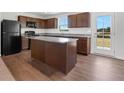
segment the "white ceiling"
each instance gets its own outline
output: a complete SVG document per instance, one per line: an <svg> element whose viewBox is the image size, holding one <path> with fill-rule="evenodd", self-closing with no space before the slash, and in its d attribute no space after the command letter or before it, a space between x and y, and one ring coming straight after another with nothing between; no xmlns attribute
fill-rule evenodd
<svg viewBox="0 0 124 93"><path fill-rule="evenodd" d="M41 16L48 16L55 15L64 14L68 12L31 12L31 13Z"/></svg>

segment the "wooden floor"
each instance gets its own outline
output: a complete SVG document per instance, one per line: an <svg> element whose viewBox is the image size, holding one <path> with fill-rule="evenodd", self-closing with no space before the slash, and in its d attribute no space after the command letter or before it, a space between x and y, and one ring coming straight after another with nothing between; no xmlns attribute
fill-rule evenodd
<svg viewBox="0 0 124 93"><path fill-rule="evenodd" d="M0 59L0 81L14 81L15 80L6 66L1 58Z"/></svg>
<svg viewBox="0 0 124 93"><path fill-rule="evenodd" d="M31 59L30 55L30 51L24 51L22 52L14 55L6 56L2 57L2 58L10 71L16 80L39 80L74 80L79 81L77 80L87 81L96 80L94 81L105 80L124 80L124 61L119 60L105 57L93 55L86 56L80 55L78 55L77 59L77 63L74 69L67 75L64 74L55 69L52 68L43 63L33 59Z"/></svg>

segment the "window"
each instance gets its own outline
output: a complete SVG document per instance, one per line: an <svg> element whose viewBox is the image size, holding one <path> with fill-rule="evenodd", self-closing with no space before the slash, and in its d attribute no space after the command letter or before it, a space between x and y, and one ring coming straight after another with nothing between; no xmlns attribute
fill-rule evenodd
<svg viewBox="0 0 124 93"><path fill-rule="evenodd" d="M111 44L111 16L100 16L98 17L97 18L97 48L108 49L110 50Z"/></svg>
<svg viewBox="0 0 124 93"><path fill-rule="evenodd" d="M68 31L68 17L66 16L62 16L60 17L59 18L59 30L62 31Z"/></svg>

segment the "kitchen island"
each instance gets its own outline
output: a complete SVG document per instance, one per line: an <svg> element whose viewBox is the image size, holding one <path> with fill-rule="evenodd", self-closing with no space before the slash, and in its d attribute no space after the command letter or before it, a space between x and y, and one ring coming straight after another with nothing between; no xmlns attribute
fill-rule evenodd
<svg viewBox="0 0 124 93"><path fill-rule="evenodd" d="M62 33L64 34L60 33L43 33L39 35L45 36L54 37L58 37L71 38L78 38L77 43L77 53L85 55L89 55L90 54L91 46L91 34L66 34Z"/></svg>
<svg viewBox="0 0 124 93"><path fill-rule="evenodd" d="M72 69L75 65L77 61L77 52L76 45L77 39L71 38L65 38L55 37L39 36L31 36L33 37L29 37L27 38L31 39L31 57L45 63L46 64L47 64L52 67L61 71L66 74L72 70Z"/></svg>

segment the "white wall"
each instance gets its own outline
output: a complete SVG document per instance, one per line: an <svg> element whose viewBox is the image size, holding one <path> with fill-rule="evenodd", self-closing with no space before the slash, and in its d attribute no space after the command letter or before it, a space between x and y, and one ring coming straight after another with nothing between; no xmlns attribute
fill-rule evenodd
<svg viewBox="0 0 124 93"><path fill-rule="evenodd" d="M0 57L1 55L1 25L2 15L0 11L0 13Z"/></svg>
<svg viewBox="0 0 124 93"><path fill-rule="evenodd" d="M118 13L120 12L116 13L115 14L115 22L116 20L115 25L115 30L116 28L115 33L115 57L116 57L120 59L124 59L124 12Z"/></svg>
<svg viewBox="0 0 124 93"><path fill-rule="evenodd" d="M69 31L59 31L58 27L57 29L46 29L45 32L48 33L58 33L71 34L91 34L91 28L89 27L87 28L69 28ZM71 12L69 13L70 12L59 15L46 16L45 18L47 19L48 18L58 18L62 16L68 16L68 15L80 13L81 12Z"/></svg>

